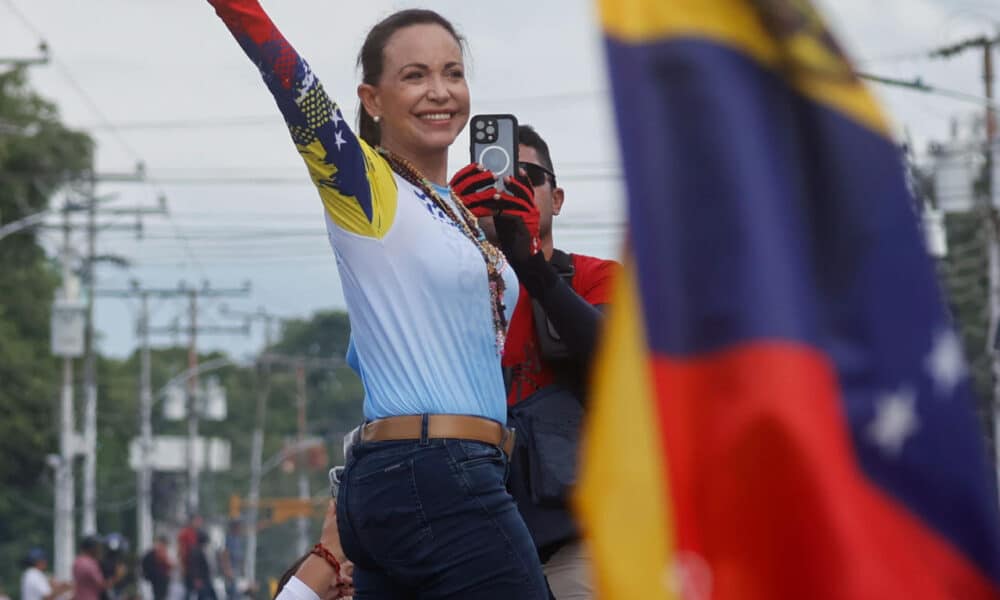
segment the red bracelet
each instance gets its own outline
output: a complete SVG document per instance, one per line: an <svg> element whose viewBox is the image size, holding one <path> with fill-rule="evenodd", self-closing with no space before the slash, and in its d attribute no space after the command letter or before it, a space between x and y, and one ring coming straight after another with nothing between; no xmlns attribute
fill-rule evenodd
<svg viewBox="0 0 1000 600"><path fill-rule="evenodd" d="M339 562L330 550L328 549L320 542L314 545L310 553L321 557L334 569L337 583L340 584L342 581L340 571L341 567Z"/></svg>

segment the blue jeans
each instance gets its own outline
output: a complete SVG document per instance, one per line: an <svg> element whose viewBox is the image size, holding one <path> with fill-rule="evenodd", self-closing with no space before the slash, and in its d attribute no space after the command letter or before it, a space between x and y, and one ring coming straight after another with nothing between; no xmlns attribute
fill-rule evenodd
<svg viewBox="0 0 1000 600"><path fill-rule="evenodd" d="M533 541L504 483L507 471L507 458L500 448L482 442L448 439L417 440L356 443L343 475L338 494L338 524L344 552L354 564L355 599L403 600L460 599L467 600L516 599L521 600L548 599L547 588Z"/></svg>

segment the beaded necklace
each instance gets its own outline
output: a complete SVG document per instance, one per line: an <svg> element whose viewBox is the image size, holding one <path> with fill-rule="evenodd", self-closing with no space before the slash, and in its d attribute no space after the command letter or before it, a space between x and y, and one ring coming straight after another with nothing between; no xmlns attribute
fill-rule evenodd
<svg viewBox="0 0 1000 600"><path fill-rule="evenodd" d="M504 346L507 324L504 301L505 283L501 274L505 260L499 249L489 242L477 225L474 216L455 195L452 190L451 196L459 210L457 215L452 204L443 199L428 179L422 175L412 163L379 145L376 150L386 159L392 169L411 184L420 188L432 201L440 209L455 223L466 237L476 245L486 263L489 283L497 352L501 354Z"/></svg>

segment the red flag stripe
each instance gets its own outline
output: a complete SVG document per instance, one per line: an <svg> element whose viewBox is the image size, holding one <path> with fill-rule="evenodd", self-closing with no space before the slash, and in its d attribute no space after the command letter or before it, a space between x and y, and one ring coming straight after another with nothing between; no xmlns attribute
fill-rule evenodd
<svg viewBox="0 0 1000 600"><path fill-rule="evenodd" d="M802 345L776 342L742 344L697 360L680 361L659 356L652 359L667 466L673 500L679 555L694 553L705 560L711 572L713 598L775 599L775 582L781 582L782 598L957 598L996 598L1000 593L960 552L868 481L857 467L831 364L821 353Z"/></svg>

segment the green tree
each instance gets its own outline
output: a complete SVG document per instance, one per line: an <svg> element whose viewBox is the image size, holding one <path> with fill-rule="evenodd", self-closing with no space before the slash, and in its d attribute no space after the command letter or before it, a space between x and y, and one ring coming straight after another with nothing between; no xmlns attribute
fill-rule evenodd
<svg viewBox="0 0 1000 600"><path fill-rule="evenodd" d="M98 524L102 533L116 531L135 541L135 475L127 463L128 443L137 433L139 356L137 352L125 360L102 359L99 364L98 465L99 506ZM231 495L246 496L249 486L251 443L258 393L263 384L260 373L253 367L229 366L213 372L227 392L228 417L222 422L201 421L200 434L227 439L231 446L231 469L221 473L205 473L202 477L201 512L209 524L222 525L228 520L228 502ZM344 433L360 422L363 393L359 379L348 367L308 370L306 376L308 405L307 434L325 439L328 464L309 470L310 488L316 498L323 498L328 490L327 465L342 464L341 440ZM340 360L346 351L350 325L344 312L321 312L308 319L289 321L269 352L286 356ZM297 434L297 403L298 389L294 368L276 365L270 369L263 460L278 454ZM269 525L261 531L258 559L260 581L279 576L293 559L296 531L294 521L278 525ZM177 473L157 473L154 479L153 517L160 526L180 525L177 518L184 501L185 475ZM151 351L151 376L154 392L187 368L187 351L183 348L161 348ZM262 480L262 499L297 496L296 472L278 468L271 470ZM152 417L155 435L186 435L186 423L165 420L158 400ZM222 356L217 354L199 355L202 363ZM315 519L311 527L318 535L319 521Z"/></svg>
<svg viewBox="0 0 1000 600"><path fill-rule="evenodd" d="M0 587L12 591L17 580L19 559L31 544L51 548L52 472L45 467L45 455L57 451L56 419L59 368L49 349L49 322L52 299L60 276L31 231L0 239L0 413L0 514ZM91 170L93 145L88 135L68 129L61 123L55 106L39 96L27 85L23 71L17 70L0 74L0 222L7 223L47 209L54 193Z"/></svg>

